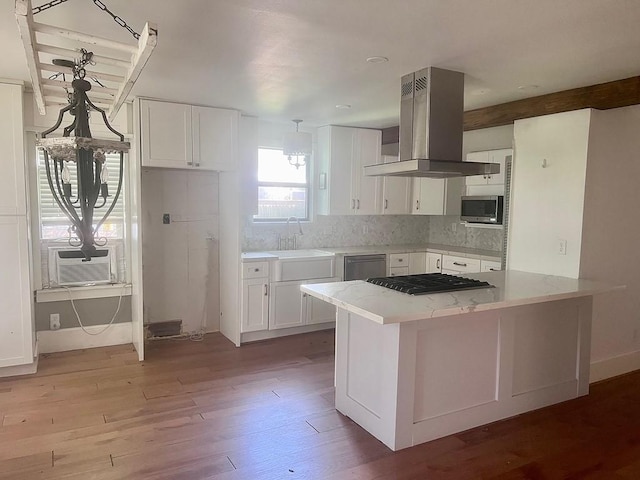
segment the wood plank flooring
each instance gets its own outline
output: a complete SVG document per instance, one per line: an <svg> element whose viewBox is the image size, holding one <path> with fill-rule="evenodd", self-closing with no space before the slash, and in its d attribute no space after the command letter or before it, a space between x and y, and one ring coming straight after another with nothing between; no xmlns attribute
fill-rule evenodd
<svg viewBox="0 0 640 480"><path fill-rule="evenodd" d="M207 335L203 342L167 340L148 343L146 362L139 363L131 346L110 347L41 356L38 375L0 380L0 480L51 479L97 480L116 479L254 480L309 479L335 480L412 479L636 479L640 478L640 371L591 386L591 395L394 453L334 409L333 397L334 351L333 330L249 344L237 349L219 334Z"/></svg>

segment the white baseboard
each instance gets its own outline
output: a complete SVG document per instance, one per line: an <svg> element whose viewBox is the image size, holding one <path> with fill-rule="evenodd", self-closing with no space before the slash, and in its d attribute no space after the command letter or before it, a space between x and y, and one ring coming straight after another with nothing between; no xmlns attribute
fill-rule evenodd
<svg viewBox="0 0 640 480"><path fill-rule="evenodd" d="M49 353L90 348L132 343L132 325L129 321L124 323L114 323L103 333L99 335L90 335L84 332L80 327L55 330L45 330L37 332L40 353ZM105 328L105 324L104 325L89 326L85 329L92 333L96 333Z"/></svg>
<svg viewBox="0 0 640 480"><path fill-rule="evenodd" d="M640 351L636 351L630 353L602 360L590 363L590 383L592 383L609 378L624 374L636 370L640 369Z"/></svg>

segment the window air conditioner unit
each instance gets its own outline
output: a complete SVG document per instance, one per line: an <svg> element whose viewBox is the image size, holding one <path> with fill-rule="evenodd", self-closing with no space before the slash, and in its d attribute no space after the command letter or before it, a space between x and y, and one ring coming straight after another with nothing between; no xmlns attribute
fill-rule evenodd
<svg viewBox="0 0 640 480"><path fill-rule="evenodd" d="M98 249L95 256L89 261L85 261L83 253L78 249L49 247L49 273L50 287L63 286L78 286L100 284L116 283L117 273L116 257L114 249L109 248Z"/></svg>

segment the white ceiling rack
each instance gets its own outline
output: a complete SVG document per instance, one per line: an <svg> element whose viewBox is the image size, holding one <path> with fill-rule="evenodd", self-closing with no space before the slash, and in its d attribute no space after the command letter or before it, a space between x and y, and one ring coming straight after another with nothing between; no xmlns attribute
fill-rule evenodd
<svg viewBox="0 0 640 480"><path fill-rule="evenodd" d="M45 114L47 106L58 106L68 103L66 95L61 89L71 88L71 82L59 78L58 73L68 74L65 78L72 78L72 68L54 65L50 58L59 58L74 60L79 56L80 48L90 48L97 47L102 50L91 58L96 65L86 71L86 79L92 79L103 85L92 85L91 98L95 105L106 110L111 122L128 96L157 43L157 25L150 23L146 23L136 45L124 43L37 22L33 18L31 0L15 0L15 13L26 55L28 67L33 87L35 101L40 114Z"/></svg>

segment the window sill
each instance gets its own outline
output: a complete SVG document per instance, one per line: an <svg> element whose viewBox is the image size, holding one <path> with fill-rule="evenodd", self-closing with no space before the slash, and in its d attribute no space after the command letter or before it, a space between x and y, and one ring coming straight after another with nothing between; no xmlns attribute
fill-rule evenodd
<svg viewBox="0 0 640 480"><path fill-rule="evenodd" d="M131 285L119 283L117 284L96 285L90 286L69 287L69 289L57 287L38 290L36 292L36 303L44 303L60 301L68 301L71 296L75 300L100 298L126 296L131 296Z"/></svg>

